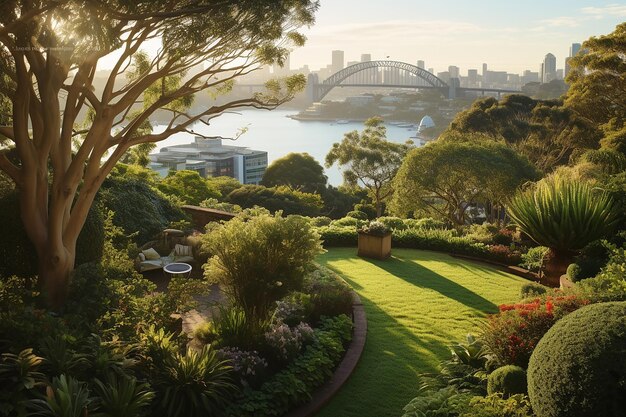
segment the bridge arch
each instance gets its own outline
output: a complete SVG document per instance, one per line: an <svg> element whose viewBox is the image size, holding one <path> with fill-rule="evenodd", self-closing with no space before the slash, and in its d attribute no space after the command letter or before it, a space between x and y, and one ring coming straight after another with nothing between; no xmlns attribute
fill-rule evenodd
<svg viewBox="0 0 626 417"><path fill-rule="evenodd" d="M449 85L433 74L425 70L414 65L402 62L389 60L380 60L376 61L368 61L355 64L338 71L316 86L317 90L315 101L320 101L335 87L340 86L343 81L352 76L358 73L375 68L393 68L405 71L416 76L417 84L406 85L406 87L416 87L435 88L445 90L449 89ZM386 84L379 84L383 86Z"/></svg>

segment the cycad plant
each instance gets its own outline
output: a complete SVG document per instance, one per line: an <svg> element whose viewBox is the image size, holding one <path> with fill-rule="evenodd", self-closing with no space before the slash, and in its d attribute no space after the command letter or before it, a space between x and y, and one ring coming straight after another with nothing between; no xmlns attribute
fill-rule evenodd
<svg viewBox="0 0 626 417"><path fill-rule="evenodd" d="M551 284L558 284L558 278L564 273L574 254L592 241L605 237L614 230L620 219L620 214L617 206L610 195L605 191L594 189L587 183L571 180L557 175L553 175L542 180L525 190L519 192L509 201L508 210L510 216L523 232L540 245L550 247L551 253L546 268L546 275Z"/></svg>

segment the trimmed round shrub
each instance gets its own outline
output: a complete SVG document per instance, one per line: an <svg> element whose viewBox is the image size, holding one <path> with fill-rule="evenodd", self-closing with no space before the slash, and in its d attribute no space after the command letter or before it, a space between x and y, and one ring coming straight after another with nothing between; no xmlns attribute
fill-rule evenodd
<svg viewBox="0 0 626 417"><path fill-rule="evenodd" d="M388 228L392 230L404 230L408 228L407 226L401 218L388 216L383 216L385 217L380 217L376 220L382 223Z"/></svg>
<svg viewBox="0 0 626 417"><path fill-rule="evenodd" d="M572 282L576 282L580 279L581 273L581 268L578 264L574 263L571 263L567 268L566 273Z"/></svg>
<svg viewBox="0 0 626 417"><path fill-rule="evenodd" d="M487 389L489 395L497 393L502 393L505 398L516 394L527 394L527 382L526 373L523 368L513 365L507 365L496 369L489 375L488 380Z"/></svg>
<svg viewBox="0 0 626 417"><path fill-rule="evenodd" d="M531 403L537 417L622 417L626 415L626 302L612 302L589 305L573 312L557 322L539 342L530 359L528 370L528 386Z"/></svg>
<svg viewBox="0 0 626 417"><path fill-rule="evenodd" d="M361 211L358 211L354 210L356 211L351 211L346 214L346 217L348 217L360 220L368 220L368 217L366 213Z"/></svg>
<svg viewBox="0 0 626 417"><path fill-rule="evenodd" d="M353 217L345 217L340 219L334 220L331 222L330 226L339 227L344 227L351 226L356 228L358 225L364 223L362 222L361 222L357 219Z"/></svg>
<svg viewBox="0 0 626 417"><path fill-rule="evenodd" d="M520 292L520 298L523 299L539 296L545 294L548 288L543 285L538 283L531 282L522 285Z"/></svg>

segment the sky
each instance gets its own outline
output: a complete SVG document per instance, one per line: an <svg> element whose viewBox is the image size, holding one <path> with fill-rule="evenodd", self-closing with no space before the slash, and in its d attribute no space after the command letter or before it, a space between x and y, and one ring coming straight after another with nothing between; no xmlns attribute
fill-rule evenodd
<svg viewBox="0 0 626 417"><path fill-rule="evenodd" d="M381 1L361 0L322 0L314 26L301 30L309 39L304 47L294 50L291 55L291 69L297 69L306 64L314 71L331 63L331 51L336 49L345 51L345 61L359 61L362 53L370 53L373 60L386 58L415 64L419 60L425 60L425 68L433 68L437 71L446 71L449 64L461 67L461 74L466 75L469 68L481 70L483 63L488 63L489 70L519 73L527 69L537 72L544 57L549 52L557 57L557 68L563 68L571 43L581 43L590 37L611 33L617 24L626 21L626 2L569 0L529 0L512 2L508 0L385 0Z"/></svg>

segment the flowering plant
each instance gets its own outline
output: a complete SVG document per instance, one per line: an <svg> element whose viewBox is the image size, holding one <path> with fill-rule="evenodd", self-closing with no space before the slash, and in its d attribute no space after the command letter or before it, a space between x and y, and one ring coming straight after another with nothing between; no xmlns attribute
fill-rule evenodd
<svg viewBox="0 0 626 417"><path fill-rule="evenodd" d="M495 357L501 365L513 364L526 368L531 354L539 341L558 319L588 303L588 301L574 296L548 296L544 298L538 298L524 303L504 305L499 306L500 312L491 316L483 330L482 338L486 346Z"/></svg>
<svg viewBox="0 0 626 417"><path fill-rule="evenodd" d="M247 351L234 347L225 347L217 351L221 359L228 361L242 386L254 386L256 382L262 380L260 377L268 366L268 362L259 355L257 351Z"/></svg>
<svg viewBox="0 0 626 417"><path fill-rule="evenodd" d="M315 338L313 329L307 324L302 322L293 328L284 323L278 322L269 331L265 333L265 338L269 346L275 353L279 359L289 361L297 355L305 344L313 342Z"/></svg>
<svg viewBox="0 0 626 417"><path fill-rule="evenodd" d="M361 231L365 233L377 236L383 236L387 234L390 230L386 225L381 222L377 221L372 221L367 225L362 227Z"/></svg>

